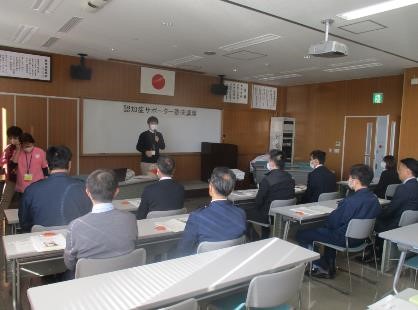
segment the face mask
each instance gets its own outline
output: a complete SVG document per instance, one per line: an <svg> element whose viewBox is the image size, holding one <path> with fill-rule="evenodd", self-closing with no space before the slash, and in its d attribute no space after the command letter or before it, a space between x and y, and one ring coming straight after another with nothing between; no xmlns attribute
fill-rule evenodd
<svg viewBox="0 0 418 310"><path fill-rule="evenodd" d="M155 124L150 124L150 130L155 131L157 130L157 125Z"/></svg>
<svg viewBox="0 0 418 310"><path fill-rule="evenodd" d="M310 161L310 167L313 169L315 169L315 166L313 161Z"/></svg>
<svg viewBox="0 0 418 310"><path fill-rule="evenodd" d="M352 179L349 179L348 182L348 186L352 191L354 188L354 183Z"/></svg>
<svg viewBox="0 0 418 310"><path fill-rule="evenodd" d="M386 169L386 164L383 160L381 163L381 167L382 169Z"/></svg>
<svg viewBox="0 0 418 310"><path fill-rule="evenodd" d="M23 148L24 152L29 153L31 153L33 149L33 147L25 147L27 148Z"/></svg>

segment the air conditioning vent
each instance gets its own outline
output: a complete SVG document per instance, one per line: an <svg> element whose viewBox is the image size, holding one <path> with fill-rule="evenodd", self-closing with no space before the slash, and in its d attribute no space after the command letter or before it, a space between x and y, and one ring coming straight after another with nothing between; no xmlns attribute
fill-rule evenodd
<svg viewBox="0 0 418 310"><path fill-rule="evenodd" d="M80 17L73 17L71 18L57 31L63 33L67 33L74 27L84 19Z"/></svg>
<svg viewBox="0 0 418 310"><path fill-rule="evenodd" d="M56 37L51 37L40 47L48 48L52 46L54 44L60 39Z"/></svg>

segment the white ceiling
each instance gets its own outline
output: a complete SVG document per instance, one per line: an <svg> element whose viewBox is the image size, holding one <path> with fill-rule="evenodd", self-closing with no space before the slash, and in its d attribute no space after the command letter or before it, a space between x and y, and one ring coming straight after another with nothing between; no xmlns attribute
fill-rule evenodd
<svg viewBox="0 0 418 310"><path fill-rule="evenodd" d="M233 1L211 0L112 0L96 13L90 13L82 8L87 0L54 0L61 2L54 12L45 14L34 11L32 6L36 0L2 0L0 6L0 45L72 55L82 52L88 53L90 58L107 59L112 58L160 65L169 61L194 55L199 57L178 67L200 71L213 75L224 74L229 78L255 81L277 85L291 85L400 74L405 68L418 66L418 40L414 29L418 28L418 5L411 6L352 21L341 20L336 14L379 2L381 0L353 0L347 1L325 0L237 0ZM349 57L329 59L315 58L305 59L309 45L323 41L324 34L314 29L324 29L320 21L327 18L336 19L330 31L339 38L330 37L346 44L349 49ZM219 47L267 34L280 35L279 39L238 49L266 55L252 60L242 60L225 57L229 53ZM356 34L337 28L366 20L371 20L386 27L380 30ZM24 44L11 41L20 24L39 27ZM324 72L327 68L380 62L381 66L338 72ZM83 17L82 21L67 33L57 32L72 16ZM59 37L58 41L49 48L40 47L51 37ZM292 76L288 78L268 81L261 79L263 74L270 76ZM216 51L216 56L205 56L204 51ZM361 32L363 25L353 25Z"/></svg>

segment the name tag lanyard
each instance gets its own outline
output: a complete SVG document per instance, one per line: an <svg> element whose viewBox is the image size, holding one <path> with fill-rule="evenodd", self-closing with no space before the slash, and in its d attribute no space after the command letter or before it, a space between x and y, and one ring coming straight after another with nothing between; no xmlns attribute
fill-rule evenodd
<svg viewBox="0 0 418 310"><path fill-rule="evenodd" d="M25 153L26 163L26 168L28 169L26 169L28 176L30 173L30 169L32 160L33 152L32 150L30 157L29 162L28 161L27 153Z"/></svg>

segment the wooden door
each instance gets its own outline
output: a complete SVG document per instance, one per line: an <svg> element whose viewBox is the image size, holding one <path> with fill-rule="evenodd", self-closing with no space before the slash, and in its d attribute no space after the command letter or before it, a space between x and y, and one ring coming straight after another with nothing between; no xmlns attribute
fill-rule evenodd
<svg viewBox="0 0 418 310"><path fill-rule="evenodd" d="M374 160L374 156L376 121L376 117L347 117L346 120L345 143L343 161L343 169L342 176L344 181L348 178L350 167L355 164L367 164L372 166Z"/></svg>

